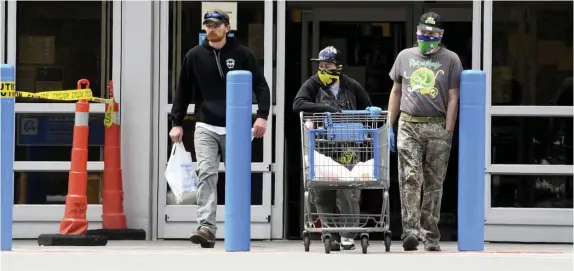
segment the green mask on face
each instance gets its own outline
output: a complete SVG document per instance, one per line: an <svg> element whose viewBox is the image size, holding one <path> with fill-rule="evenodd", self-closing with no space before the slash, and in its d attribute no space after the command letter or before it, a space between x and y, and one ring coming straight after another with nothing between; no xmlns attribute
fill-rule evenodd
<svg viewBox="0 0 574 271"><path fill-rule="evenodd" d="M423 54L427 54L432 53L434 49L438 48L442 37L431 37L423 35L417 35L417 38L418 46Z"/></svg>
<svg viewBox="0 0 574 271"><path fill-rule="evenodd" d="M435 48L438 48L440 42L438 41L434 42L424 41L420 41L420 39L418 42L418 46L423 54L428 54L432 52Z"/></svg>

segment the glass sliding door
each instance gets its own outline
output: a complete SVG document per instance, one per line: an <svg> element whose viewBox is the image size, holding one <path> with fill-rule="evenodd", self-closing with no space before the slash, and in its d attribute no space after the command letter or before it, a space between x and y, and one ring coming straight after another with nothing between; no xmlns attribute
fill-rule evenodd
<svg viewBox="0 0 574 271"><path fill-rule="evenodd" d="M487 173L486 240L491 241L559 242L572 242L573 206L572 126L573 122L572 91L572 23L572 2L532 2L519 4L511 2L484 2L485 38L484 61L489 80L487 102Z"/></svg>
<svg viewBox="0 0 574 271"><path fill-rule="evenodd" d="M201 23L203 18L201 2L161 2L160 29L163 34L159 48L168 48L167 58L161 58L160 77L166 79L161 82L160 102L159 139L159 169L160 175L158 187L158 238L188 238L192 231L197 228L196 219L197 207L193 201L178 205L174 204L172 195L163 175L172 144L167 135L172 126L169 117L173 101L173 97L181 67L181 62L185 54L193 47L199 43L199 35L202 31ZM252 178L251 205L252 239L271 239L271 220L274 189L282 189L273 187L274 178L272 177L277 168L273 164L273 138L275 134L274 122L277 114L273 106L268 121L267 135L262 139L254 139L252 145ZM238 42L248 47L253 53L272 90L274 90L273 81L273 62L271 58L273 50L273 25L273 3L257 1L237 1L237 30L233 31ZM222 161L219 166L217 197L218 206L217 215L218 230L216 238L223 238L225 223L224 219L225 207L225 165ZM183 142L187 150L192 154L193 160L197 161L195 157L193 137L196 120L194 115L195 105L193 100L183 124L185 138ZM252 111L253 121L258 107L254 96Z"/></svg>
<svg viewBox="0 0 574 271"><path fill-rule="evenodd" d="M16 66L16 80L18 90L33 92L68 89L75 89L78 80L84 78L90 81L92 91L96 97L107 97L107 82L112 78L112 2L105 1L101 2L25 2L7 1L7 9L9 10L6 28L9 35L7 46L7 62ZM75 104L40 100L17 98L15 107L16 119L14 178L15 182L14 231L13 238L36 238L41 233L58 232L60 222L64 214L64 204L67 191L74 120ZM102 182L104 129L103 123L104 113L104 104L90 104L90 135L88 161L88 204L87 217L90 227L100 228L102 210L100 198Z"/></svg>

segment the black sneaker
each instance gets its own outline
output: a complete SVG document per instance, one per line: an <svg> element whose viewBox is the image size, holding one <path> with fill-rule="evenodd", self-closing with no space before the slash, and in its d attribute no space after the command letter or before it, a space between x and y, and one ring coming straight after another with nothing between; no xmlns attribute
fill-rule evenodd
<svg viewBox="0 0 574 271"><path fill-rule="evenodd" d="M424 247L426 251L441 251L441 249L438 243L439 242L431 241L425 241L424 243Z"/></svg>
<svg viewBox="0 0 574 271"><path fill-rule="evenodd" d="M331 240L331 251L339 251L341 250L341 246L338 240Z"/></svg>
<svg viewBox="0 0 574 271"><path fill-rule="evenodd" d="M414 251L418 250L419 241L415 235L409 234L411 235L407 235L403 240L403 245L404 251Z"/></svg>

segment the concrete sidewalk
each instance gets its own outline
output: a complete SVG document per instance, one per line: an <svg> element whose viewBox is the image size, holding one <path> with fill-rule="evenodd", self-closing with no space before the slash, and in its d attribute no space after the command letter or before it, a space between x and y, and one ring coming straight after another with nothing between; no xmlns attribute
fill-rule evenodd
<svg viewBox="0 0 574 271"><path fill-rule="evenodd" d="M38 247L36 241L15 241L13 252L3 252L1 258L1 271L65 271L69 270L80 271L98 270L103 271L186 270L238 271L243 270L301 271L306 270L363 270L370 269L406 271L411 270L472 271L518 270L522 271L535 270L570 271L574 269L572 245L533 245L511 244L486 244L486 252L457 252L455 243L442 243L443 252L434 253L424 252L403 252L400 242L394 242L390 253L385 252L382 242L372 241L368 254L363 255L359 246L355 251L334 252L327 256L320 241L311 242L311 251L305 253L301 241L268 241L252 242L252 252L225 253L222 242L217 242L215 249L203 249L186 241L160 241L154 242L132 241L110 241L106 247Z"/></svg>

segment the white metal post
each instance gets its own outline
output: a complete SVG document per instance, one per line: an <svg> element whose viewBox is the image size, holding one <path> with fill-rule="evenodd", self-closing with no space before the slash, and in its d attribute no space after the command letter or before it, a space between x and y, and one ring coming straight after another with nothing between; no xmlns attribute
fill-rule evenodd
<svg viewBox="0 0 574 271"><path fill-rule="evenodd" d="M285 113L285 64L286 28L286 1L277 1L277 33L276 38L277 40L276 57L276 121L275 164L277 169L275 172L275 202L273 210L271 236L274 239L280 239L284 237L284 215L286 215L284 204L284 162L284 155L285 129L284 125Z"/></svg>
<svg viewBox="0 0 574 271"><path fill-rule="evenodd" d="M474 0L473 3L472 29L472 69L477 70L481 70L481 47L482 25L482 0Z"/></svg>
<svg viewBox="0 0 574 271"><path fill-rule="evenodd" d="M273 125L273 115L275 114L273 106L273 100L274 96L273 89L273 24L274 17L273 6L273 1L266 0L264 3L264 75L268 84L270 87L270 110L267 122L267 128L263 140L263 163L270 166L272 169L272 141L273 133L272 129ZM272 171L270 170L267 172L262 172L262 204L268 215L272 217ZM269 228L269 236L271 236L272 224Z"/></svg>
<svg viewBox="0 0 574 271"><path fill-rule="evenodd" d="M157 215L158 219L157 232L157 238L164 238L166 206L167 186L162 172L165 172L167 157L168 133L167 129L168 125L168 116L166 110L168 103L168 92L173 91L168 88L170 79L169 74L169 50L175 47L169 48L169 30L170 16L169 9L170 1L160 1L159 28L159 40L159 46L160 50L159 55L159 80L159 89L164 91L159 91L158 108L158 130L160 131L157 136L158 146L157 150L158 154L158 173L157 198Z"/></svg>
<svg viewBox="0 0 574 271"><path fill-rule="evenodd" d="M482 67L486 74L486 82L485 119L485 166L488 167L491 165L491 117L490 115L492 83L491 85L492 71L492 25L493 5L493 1L484 1L484 16L483 21L484 25L483 27L484 31L483 44L483 67ZM487 172L485 176L485 223L489 218L489 213L491 206L491 175Z"/></svg>
<svg viewBox="0 0 574 271"><path fill-rule="evenodd" d="M1 21L0 25L0 63L5 63L5 33L6 29L5 24L5 9L6 1L4 0L0 0L0 23Z"/></svg>
<svg viewBox="0 0 574 271"><path fill-rule="evenodd" d="M17 40L17 1L7 1L7 8L6 12L7 16L7 22L6 35L7 47L6 63L16 66Z"/></svg>

